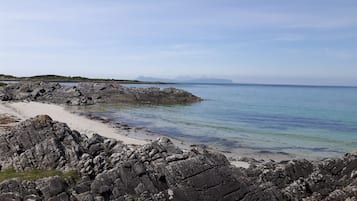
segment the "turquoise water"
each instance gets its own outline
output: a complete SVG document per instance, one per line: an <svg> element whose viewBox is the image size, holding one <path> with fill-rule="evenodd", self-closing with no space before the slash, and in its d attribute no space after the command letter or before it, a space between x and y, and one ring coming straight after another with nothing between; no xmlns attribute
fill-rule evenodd
<svg viewBox="0 0 357 201"><path fill-rule="evenodd" d="M218 145L227 148L250 148L259 151L275 151L299 154L310 154L318 156L337 155L357 149L357 88L349 87L320 87L296 86L248 85L223 85L201 84L179 84L177 85L155 85L159 87L175 87L187 90L205 99L203 102L186 105L163 106L145 105L135 105L121 104L102 107L98 112L117 121L131 125L146 127L156 132L198 143L204 143ZM140 85L137 87L149 87L149 85ZM127 85L132 87L137 85Z"/></svg>

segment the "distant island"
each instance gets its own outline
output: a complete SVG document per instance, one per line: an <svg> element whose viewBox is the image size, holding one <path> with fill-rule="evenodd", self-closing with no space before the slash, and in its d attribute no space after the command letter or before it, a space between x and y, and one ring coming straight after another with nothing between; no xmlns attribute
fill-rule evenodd
<svg viewBox="0 0 357 201"><path fill-rule="evenodd" d="M96 78L90 78L78 76L73 76L51 75L40 75L25 77L19 77L11 75L0 74L0 81L38 81L59 82L111 82L113 81L118 82L122 84L166 84L168 83L160 82L141 81L135 80L128 80L116 79Z"/></svg>
<svg viewBox="0 0 357 201"><path fill-rule="evenodd" d="M214 84L230 84L234 83L232 80L219 78L189 78L181 77L173 79L166 79L164 78L150 77L141 76L135 79L137 80L145 82L156 82L175 83L195 83Z"/></svg>

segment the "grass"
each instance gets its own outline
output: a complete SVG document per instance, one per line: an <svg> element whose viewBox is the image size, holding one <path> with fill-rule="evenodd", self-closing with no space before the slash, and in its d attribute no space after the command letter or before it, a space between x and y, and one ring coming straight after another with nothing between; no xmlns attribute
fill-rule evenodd
<svg viewBox="0 0 357 201"><path fill-rule="evenodd" d="M19 78L20 80L37 81L48 81L67 82L75 82L92 81L116 81L113 79L95 78L89 78L78 76L70 76L52 75L36 75L38 76L24 77Z"/></svg>
<svg viewBox="0 0 357 201"><path fill-rule="evenodd" d="M35 180L48 177L57 176L61 177L62 178L71 178L76 179L80 176L79 175L77 171L66 171L66 172L58 170L38 170L38 169L23 171L17 172L16 170L12 169L7 169L0 171L0 182L10 179L19 178L17 179L26 180Z"/></svg>
<svg viewBox="0 0 357 201"><path fill-rule="evenodd" d="M116 81L125 84L165 84L167 83L159 82L144 82L136 80L122 80L116 79L96 78L89 78L78 76L71 76L51 75L40 75L28 77L16 77L16 76L0 74L0 80L5 81L5 80L10 81L39 81L60 82L107 82ZM1 88L1 83L0 86Z"/></svg>
<svg viewBox="0 0 357 201"><path fill-rule="evenodd" d="M0 82L0 87L3 87L7 85L8 84Z"/></svg>
<svg viewBox="0 0 357 201"><path fill-rule="evenodd" d="M17 78L14 76L10 75L0 74L0 78L8 78L6 79Z"/></svg>

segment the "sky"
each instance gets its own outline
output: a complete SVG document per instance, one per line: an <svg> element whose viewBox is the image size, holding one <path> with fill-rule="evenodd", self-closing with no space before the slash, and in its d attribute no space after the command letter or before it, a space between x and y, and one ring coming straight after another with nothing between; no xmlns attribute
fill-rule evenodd
<svg viewBox="0 0 357 201"><path fill-rule="evenodd" d="M131 79L141 76L173 78L180 76L199 78L217 77L231 79L236 82L248 83L320 84L357 85L357 0L197 0L134 0L130 1L116 0L0 0L0 73L24 76L43 74L79 75L83 76Z"/></svg>

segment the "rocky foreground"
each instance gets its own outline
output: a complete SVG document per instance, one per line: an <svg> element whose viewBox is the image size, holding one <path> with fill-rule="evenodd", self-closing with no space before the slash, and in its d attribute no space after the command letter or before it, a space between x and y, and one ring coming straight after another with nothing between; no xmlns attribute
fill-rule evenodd
<svg viewBox="0 0 357 201"><path fill-rule="evenodd" d="M0 140L0 165L2 170L11 169L21 172L31 169L42 170L54 169L63 171L74 170L78 172L78 177L68 178L55 176L33 180L13 179L3 180L0 184L0 200L5 201L38 200L65 201L69 200L78 201L105 201L109 200L124 201L148 200L155 201L171 200L182 201L211 201L218 200L227 201L243 200L247 201L256 200L309 200L350 201L357 200L357 154L347 154L341 158L318 161L299 160L280 162L261 162L253 164L247 169L233 167L222 154L210 152L202 148L194 148L189 151L180 150L166 138L161 138L154 142L143 146L126 145L112 139L107 139L98 135L89 138L69 128L66 124L54 121L49 116L43 115L24 121L7 131L1 131Z"/></svg>
<svg viewBox="0 0 357 201"><path fill-rule="evenodd" d="M77 105L90 105L98 103L116 103L120 102L135 103L166 104L177 104L198 102L202 100L202 99L186 91L174 88L167 88L163 89L157 88L141 88L125 87L116 82L103 82L99 83L89 82L84 82L80 83L76 86L64 86L58 83L46 82L18 82L20 83L10 84L5 87L0 88L0 100L5 101L20 101L24 100L31 101L39 101L58 104Z"/></svg>

